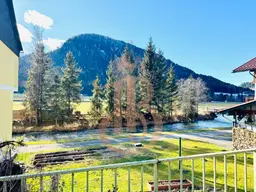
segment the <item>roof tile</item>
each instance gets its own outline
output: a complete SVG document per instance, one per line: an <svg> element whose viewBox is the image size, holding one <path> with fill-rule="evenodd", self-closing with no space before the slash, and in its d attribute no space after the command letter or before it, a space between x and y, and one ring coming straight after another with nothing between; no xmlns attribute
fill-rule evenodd
<svg viewBox="0 0 256 192"><path fill-rule="evenodd" d="M256 71L256 57L252 59L244 64L233 70L233 73L247 71Z"/></svg>

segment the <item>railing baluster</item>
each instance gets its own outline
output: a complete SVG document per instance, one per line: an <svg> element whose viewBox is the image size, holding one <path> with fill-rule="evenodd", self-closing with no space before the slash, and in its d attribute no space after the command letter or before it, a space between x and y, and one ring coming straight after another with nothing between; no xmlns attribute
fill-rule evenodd
<svg viewBox="0 0 256 192"><path fill-rule="evenodd" d="M203 192L205 192L205 158L202 158L202 184L203 190L202 188Z"/></svg>
<svg viewBox="0 0 256 192"><path fill-rule="evenodd" d="M155 163L154 166L154 191L157 192L158 192L158 163Z"/></svg>
<svg viewBox="0 0 256 192"><path fill-rule="evenodd" d="M192 177L191 175L192 179L191 177L192 184L192 188L191 191L194 192L194 159L191 159L192 173Z"/></svg>
<svg viewBox="0 0 256 192"><path fill-rule="evenodd" d="M256 168L256 152L253 152L253 168L254 172L253 170L254 176L254 192L256 192L256 170L255 172Z"/></svg>
<svg viewBox="0 0 256 192"><path fill-rule="evenodd" d="M227 192L227 157L228 156L224 155L224 192Z"/></svg>
<svg viewBox="0 0 256 192"><path fill-rule="evenodd" d="M144 188L143 186L144 180L143 182L144 171L144 167L142 165L141 170L141 192L143 192Z"/></svg>
<svg viewBox="0 0 256 192"><path fill-rule="evenodd" d="M72 173L72 192L74 192L74 173Z"/></svg>
<svg viewBox="0 0 256 192"><path fill-rule="evenodd" d="M169 192L171 192L171 163L169 160L168 165L168 184L169 182L168 187Z"/></svg>
<svg viewBox="0 0 256 192"><path fill-rule="evenodd" d="M3 190L1 191L6 192L7 192L7 182L5 180L3 183Z"/></svg>
<svg viewBox="0 0 256 192"><path fill-rule="evenodd" d="M86 192L89 192L89 172L87 170L86 175Z"/></svg>
<svg viewBox="0 0 256 192"><path fill-rule="evenodd" d="M44 177L40 176L40 192L43 192L43 178Z"/></svg>
<svg viewBox="0 0 256 192"><path fill-rule="evenodd" d="M130 170L131 170L129 166L128 171L128 192L132 191L131 190L130 177Z"/></svg>
<svg viewBox="0 0 256 192"><path fill-rule="evenodd" d="M103 169L101 169L101 192L103 192Z"/></svg>
<svg viewBox="0 0 256 192"><path fill-rule="evenodd" d="M117 183L117 169L115 169L114 173L114 177L115 179L114 184L115 190L117 190L117 186L118 188Z"/></svg>
<svg viewBox="0 0 256 192"><path fill-rule="evenodd" d="M180 192L183 192L183 173L182 160L179 160L180 168Z"/></svg>
<svg viewBox="0 0 256 192"><path fill-rule="evenodd" d="M247 155L248 154L244 153L244 191L247 191Z"/></svg>
<svg viewBox="0 0 256 192"><path fill-rule="evenodd" d="M57 192L59 191L59 175L57 173L56 177L57 185Z"/></svg>
<svg viewBox="0 0 256 192"><path fill-rule="evenodd" d="M26 178L22 178L21 181L21 192L26 192Z"/></svg>
<svg viewBox="0 0 256 192"><path fill-rule="evenodd" d="M214 155L213 160L213 164L214 176L213 174L214 180L214 192L216 192L216 158Z"/></svg>
<svg viewBox="0 0 256 192"><path fill-rule="evenodd" d="M235 153L234 155L234 186L235 192L237 192L237 157Z"/></svg>

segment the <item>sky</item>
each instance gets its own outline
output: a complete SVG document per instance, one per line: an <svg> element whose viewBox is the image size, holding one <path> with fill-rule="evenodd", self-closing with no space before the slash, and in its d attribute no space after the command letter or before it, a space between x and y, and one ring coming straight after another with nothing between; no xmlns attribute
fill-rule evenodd
<svg viewBox="0 0 256 192"><path fill-rule="evenodd" d="M32 33L33 25L37 25L44 29L44 41L49 51L61 46L68 39L76 35L86 33L94 33L107 36L130 43L131 42L138 47L145 48L150 36L153 38L156 47L164 51L164 56L176 63L191 69L198 73L213 76L223 81L238 85L247 81L252 81L252 77L247 72L232 74L232 70L248 61L256 56L256 0L250 0L245 1L235 0L217 0L213 1L207 0L131 0L127 1L123 0L13 0L16 16L17 23L24 49L24 53L29 53L31 50Z"/></svg>

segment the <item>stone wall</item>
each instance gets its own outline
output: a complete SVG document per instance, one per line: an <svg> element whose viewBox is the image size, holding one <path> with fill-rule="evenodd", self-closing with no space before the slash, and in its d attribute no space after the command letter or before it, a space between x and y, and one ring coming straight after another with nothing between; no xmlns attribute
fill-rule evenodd
<svg viewBox="0 0 256 192"><path fill-rule="evenodd" d="M233 127L232 134L233 145L234 149L246 149L256 147L256 132L248 130L248 129Z"/></svg>

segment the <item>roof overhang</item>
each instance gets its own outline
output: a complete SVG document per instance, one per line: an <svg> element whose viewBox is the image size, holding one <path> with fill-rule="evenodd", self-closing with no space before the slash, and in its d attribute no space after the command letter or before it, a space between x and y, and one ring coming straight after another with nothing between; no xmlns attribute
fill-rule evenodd
<svg viewBox="0 0 256 192"><path fill-rule="evenodd" d="M223 109L222 109L216 112L219 114L224 114L222 115L226 114L231 115L238 114L242 114L247 113L245 114L251 113L256 114L256 100L253 100L246 102Z"/></svg>
<svg viewBox="0 0 256 192"><path fill-rule="evenodd" d="M247 71L254 72L256 71L256 57L254 58L242 65L238 67L232 71L234 73Z"/></svg>
<svg viewBox="0 0 256 192"><path fill-rule="evenodd" d="M14 9L13 2L14 1L10 0L6 2L8 3L7 4L9 8L11 20L12 20L12 27L15 35L15 39L17 43L18 49L21 51L19 52L23 51L22 45L19 34L17 26L17 25Z"/></svg>

